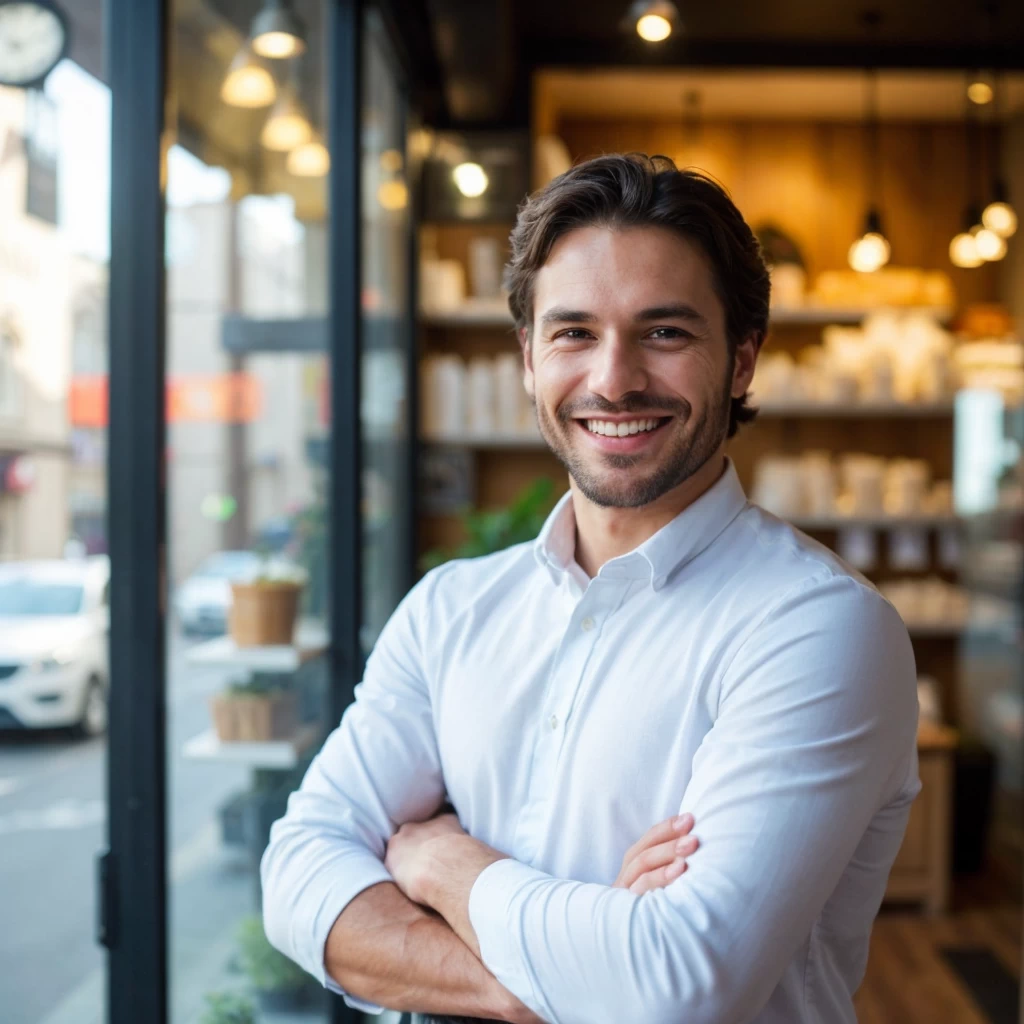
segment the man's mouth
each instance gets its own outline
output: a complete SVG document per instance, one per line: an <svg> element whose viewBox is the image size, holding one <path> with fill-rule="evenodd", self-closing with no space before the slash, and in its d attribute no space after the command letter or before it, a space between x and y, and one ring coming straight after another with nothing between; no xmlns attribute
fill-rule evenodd
<svg viewBox="0 0 1024 1024"><path fill-rule="evenodd" d="M672 417L649 417L624 420L613 420L598 418L576 420L579 424L592 434L605 437L625 437L638 434L655 432Z"/></svg>

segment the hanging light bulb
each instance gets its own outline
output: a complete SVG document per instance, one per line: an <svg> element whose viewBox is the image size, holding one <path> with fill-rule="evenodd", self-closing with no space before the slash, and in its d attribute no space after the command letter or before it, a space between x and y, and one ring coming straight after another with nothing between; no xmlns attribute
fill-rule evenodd
<svg viewBox="0 0 1024 1024"><path fill-rule="evenodd" d="M261 139L263 146L270 150L288 152L308 142L312 136L312 129L305 111L296 93L295 86L290 84L282 90L262 130Z"/></svg>
<svg viewBox="0 0 1024 1024"><path fill-rule="evenodd" d="M983 260L991 262L1001 260L1007 253L1007 242L1002 236L978 223L972 231L978 256Z"/></svg>
<svg viewBox="0 0 1024 1024"><path fill-rule="evenodd" d="M631 5L626 21L634 27L637 34L645 41L654 43L663 41L669 37L679 22L679 14L674 3L663 0L638 0Z"/></svg>
<svg viewBox="0 0 1024 1024"><path fill-rule="evenodd" d="M378 187L377 196L378 202L383 209L390 211L396 211L406 208L408 201L408 190L406 184L399 179L382 182Z"/></svg>
<svg viewBox="0 0 1024 1024"><path fill-rule="evenodd" d="M963 268L975 268L981 265L984 261L977 251L977 245L974 235L966 231L957 234L951 241L949 249L950 260L955 266Z"/></svg>
<svg viewBox="0 0 1024 1024"><path fill-rule="evenodd" d="M473 162L465 162L456 166L453 171L453 176L456 186L461 194L469 199L481 196L486 190L489 184L489 178L481 165Z"/></svg>
<svg viewBox="0 0 1024 1024"><path fill-rule="evenodd" d="M1005 238L1011 237L1017 231L1018 221L1016 213L1010 202L1005 182L997 179L993 191L993 200L987 205L982 213L982 222L986 228Z"/></svg>
<svg viewBox="0 0 1024 1024"><path fill-rule="evenodd" d="M254 17L251 28L251 37L253 50L261 56L273 59L285 59L301 55L306 49L306 33L304 24L294 11L289 0L265 0L263 9Z"/></svg>
<svg viewBox="0 0 1024 1024"><path fill-rule="evenodd" d="M327 174L330 168L330 156L326 146L319 138L313 137L308 141L297 146L289 152L286 165L289 173L299 177L321 177Z"/></svg>
<svg viewBox="0 0 1024 1024"><path fill-rule="evenodd" d="M992 74L980 71L970 76L967 88L967 95L971 102L980 107L991 103L994 97L994 88Z"/></svg>
<svg viewBox="0 0 1024 1024"><path fill-rule="evenodd" d="M252 53L250 46L246 43L238 52L232 62L221 88L221 97L225 103L237 107L254 109L268 106L274 102L277 92L275 81L271 74Z"/></svg>
<svg viewBox="0 0 1024 1024"><path fill-rule="evenodd" d="M891 254L891 247L882 230L880 216L877 210L871 209L866 216L864 233L851 246L848 253L848 258L851 268L859 272L870 273L878 270L889 262Z"/></svg>

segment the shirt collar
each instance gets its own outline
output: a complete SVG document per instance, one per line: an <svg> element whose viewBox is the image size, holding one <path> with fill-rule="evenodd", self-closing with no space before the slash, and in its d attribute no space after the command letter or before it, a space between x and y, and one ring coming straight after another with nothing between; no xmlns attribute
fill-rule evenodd
<svg viewBox="0 0 1024 1024"><path fill-rule="evenodd" d="M727 457L725 470L712 486L664 527L637 548L606 563L599 572L599 577L617 579L646 579L656 591L663 586L671 574L706 549L747 505L747 500L732 460ZM557 584L574 562L576 525L570 490L559 501L548 517L534 544L534 552L539 564L547 569Z"/></svg>

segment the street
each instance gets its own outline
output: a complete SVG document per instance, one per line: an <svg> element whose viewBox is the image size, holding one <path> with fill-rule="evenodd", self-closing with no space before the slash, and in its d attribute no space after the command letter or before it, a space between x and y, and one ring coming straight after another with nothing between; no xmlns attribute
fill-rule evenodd
<svg viewBox="0 0 1024 1024"><path fill-rule="evenodd" d="M104 1016L105 963L102 949L96 943L96 856L105 844L105 740L78 741L57 733L0 733L0 898L4 927L0 933L0 1019L3 1024L100 1024ZM169 729L170 981L173 1020L182 1024L198 1020L203 992L220 987L239 919L254 910L255 878L242 852L222 846L216 810L225 798L248 783L248 771L244 766L183 759L182 743L210 726L207 697L222 686L227 672L219 668L196 668L185 664L188 642L170 636L168 676Z"/></svg>

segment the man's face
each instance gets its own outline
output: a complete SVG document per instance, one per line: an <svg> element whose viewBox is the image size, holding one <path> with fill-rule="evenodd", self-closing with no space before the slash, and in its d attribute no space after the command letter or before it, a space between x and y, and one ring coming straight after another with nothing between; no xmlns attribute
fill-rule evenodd
<svg viewBox="0 0 1024 1024"><path fill-rule="evenodd" d="M532 340L522 331L526 388L535 405L542 435L588 499L602 507L642 507L681 485L721 449L727 434L731 397L744 395L752 378L757 346L754 338L746 339L729 358L723 305L714 291L710 263L697 246L671 230L651 227L616 229L595 226L576 229L560 238L535 278Z"/></svg>

